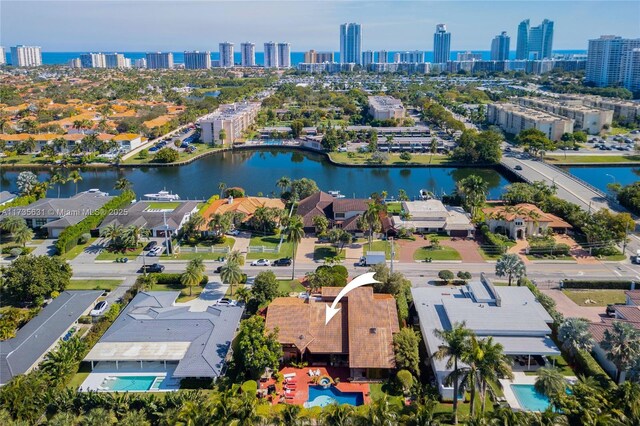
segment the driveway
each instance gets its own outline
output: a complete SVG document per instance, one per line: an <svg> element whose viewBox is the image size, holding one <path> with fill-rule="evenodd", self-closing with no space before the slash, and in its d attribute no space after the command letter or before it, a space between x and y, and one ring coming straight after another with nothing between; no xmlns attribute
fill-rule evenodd
<svg viewBox="0 0 640 426"><path fill-rule="evenodd" d="M235 241L234 245L232 250L237 251L241 253L248 253L248 248L250 244L251 234L250 232L242 232L234 237Z"/></svg>
<svg viewBox="0 0 640 426"><path fill-rule="evenodd" d="M600 322L605 315L605 307L583 307L576 304L559 289L549 289L547 290L540 290L545 294L551 297L556 303L556 309L566 318L572 317L579 318L584 318L592 322Z"/></svg>
<svg viewBox="0 0 640 426"><path fill-rule="evenodd" d="M224 296L229 286L220 282L208 282L199 297L193 300L181 304L183 305L189 306L189 310L195 312L201 312L205 311L216 301Z"/></svg>
<svg viewBox="0 0 640 426"><path fill-rule="evenodd" d="M315 236L313 237L307 237L305 236L300 242L297 247L296 256L296 263L314 263L314 254L315 244L317 240Z"/></svg>
<svg viewBox="0 0 640 426"><path fill-rule="evenodd" d="M30 254L37 256L45 255L48 256L52 256L56 254L56 250L54 245L57 240L55 239L46 239L41 243L35 246L34 251Z"/></svg>

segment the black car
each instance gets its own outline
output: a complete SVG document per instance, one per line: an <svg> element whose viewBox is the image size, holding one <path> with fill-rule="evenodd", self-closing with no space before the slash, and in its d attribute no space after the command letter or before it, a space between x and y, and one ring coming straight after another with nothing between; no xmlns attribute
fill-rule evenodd
<svg viewBox="0 0 640 426"><path fill-rule="evenodd" d="M143 250L146 251L148 251L152 249L156 246L157 246L157 241L150 241L144 248Z"/></svg>
<svg viewBox="0 0 640 426"><path fill-rule="evenodd" d="M147 265L143 265L140 270L140 272L155 273L160 273L164 271L165 267L164 265L159 265L161 264L153 263L155 264Z"/></svg>
<svg viewBox="0 0 640 426"><path fill-rule="evenodd" d="M224 266L219 266L213 271L216 273L221 273L221 271L223 267Z"/></svg>
<svg viewBox="0 0 640 426"><path fill-rule="evenodd" d="M291 266L292 262L293 261L289 258L282 258L277 260L272 263L273 266Z"/></svg>

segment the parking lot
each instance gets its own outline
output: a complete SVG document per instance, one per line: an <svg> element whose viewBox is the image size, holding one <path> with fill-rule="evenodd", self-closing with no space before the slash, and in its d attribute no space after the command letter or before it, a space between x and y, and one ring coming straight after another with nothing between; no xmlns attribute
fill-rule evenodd
<svg viewBox="0 0 640 426"><path fill-rule="evenodd" d="M176 150L180 152L194 152L196 148L191 145L199 139L199 133L196 131L195 126L189 126L181 131L175 136L169 136L164 138L149 149L149 153L154 153L163 148L168 147ZM177 147L176 144L177 141L181 142Z"/></svg>

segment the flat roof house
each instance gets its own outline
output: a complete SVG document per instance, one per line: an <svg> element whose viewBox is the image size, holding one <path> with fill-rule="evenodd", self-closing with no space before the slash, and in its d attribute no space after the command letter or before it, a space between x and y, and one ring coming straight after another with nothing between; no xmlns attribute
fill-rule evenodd
<svg viewBox="0 0 640 426"><path fill-rule="evenodd" d="M195 377L218 378L223 374L226 357L239 324L244 307L240 306L209 306L203 311L191 311L189 305L174 303L180 292L150 291L138 293L85 358L94 367L95 363L114 362L117 370L120 362L139 362L142 370L143 362L162 362L166 368L168 363L176 367L171 376L177 378Z"/></svg>
<svg viewBox="0 0 640 426"><path fill-rule="evenodd" d="M471 223L470 216L460 207L446 206L439 200L433 199L418 201L402 201L402 210L410 215L407 220L402 220L400 216L393 216L394 226L397 228L412 228L419 232L445 232L449 235L459 237L468 237L472 235L475 228Z"/></svg>
<svg viewBox="0 0 640 426"><path fill-rule="evenodd" d="M432 356L444 342L434 335L434 330L450 330L454 324L462 322L480 338L492 336L495 342L503 345L505 354L514 357L519 364L514 369L531 369L532 363L540 365L544 356L557 355L561 353L549 336L551 332L549 325L554 321L527 287L496 287L482 274L480 281L473 281L464 286L456 287L429 286L411 289L414 305L418 315L420 328L432 368L436 377L440 394L443 400L453 400L453 387L445 384L445 379L453 370L446 367L446 359L439 360Z"/></svg>
<svg viewBox="0 0 640 426"><path fill-rule="evenodd" d="M338 287L323 287L320 295L312 295L309 299L284 297L274 299L268 307L266 315L266 330L278 329L278 339L283 348L285 360L294 360L305 359L311 364L320 364L349 367L353 380L363 380L374 379L386 376L389 370L395 368L395 358L393 346L393 335L399 331L399 325L395 299L390 294L374 294L372 287L359 287L345 295L338 304L340 311L325 325L325 305L332 302L342 288Z"/></svg>
<svg viewBox="0 0 640 426"><path fill-rule="evenodd" d="M27 206L13 207L6 210L1 215L6 216L12 215L24 218L28 226L35 230L42 229L46 230L49 238L57 238L63 230L70 226L77 224L91 214L102 207L113 198L106 193L96 190L91 190L80 193L69 198L45 198L38 200Z"/></svg>
<svg viewBox="0 0 640 426"><path fill-rule="evenodd" d="M72 327L82 315L89 313L102 291L64 291L50 303L34 318L17 331L16 336L10 339L0 342L0 385L4 385L17 375L25 374L32 370Z"/></svg>
<svg viewBox="0 0 640 426"><path fill-rule="evenodd" d="M198 203L194 201L190 201L172 202L164 203L164 208L162 202L145 201L139 201L127 208L127 214L111 214L104 219L99 228L102 233L103 229L112 224L120 225L126 228L133 225L142 226L150 230L153 237L164 237L166 232L171 236L178 232L187 221L198 209Z"/></svg>

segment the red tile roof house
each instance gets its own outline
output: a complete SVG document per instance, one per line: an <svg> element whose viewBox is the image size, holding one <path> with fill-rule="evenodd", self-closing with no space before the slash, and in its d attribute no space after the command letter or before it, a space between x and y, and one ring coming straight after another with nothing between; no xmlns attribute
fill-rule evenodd
<svg viewBox="0 0 640 426"><path fill-rule="evenodd" d="M352 381L376 380L387 376L396 367L392 336L400 330L395 299L390 294L374 294L372 287L361 287L351 291L338 304L340 310L325 326L325 306L333 300L342 288L336 287L323 287L321 295L312 295L309 299L287 297L275 298L267 308L266 317L266 331L278 329L278 339L283 348L285 362L291 360L297 361L304 360L310 365L344 367L349 367Z"/></svg>

